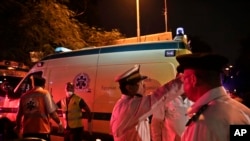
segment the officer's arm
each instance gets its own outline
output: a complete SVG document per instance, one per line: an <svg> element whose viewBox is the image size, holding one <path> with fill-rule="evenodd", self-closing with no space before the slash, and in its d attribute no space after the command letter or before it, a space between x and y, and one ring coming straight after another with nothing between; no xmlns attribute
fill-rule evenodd
<svg viewBox="0 0 250 141"><path fill-rule="evenodd" d="M56 111L55 111L51 113L50 112L50 116L58 125L58 131L59 133L63 133L64 128L60 119L59 118L59 117Z"/></svg>
<svg viewBox="0 0 250 141"><path fill-rule="evenodd" d="M45 108L46 106L47 111L52 119L58 124L59 128L59 130L63 129L62 122L61 122L57 113L57 108L58 108L56 104L52 98L53 97L49 94L45 94L44 97L45 95L44 99L45 103Z"/></svg>
<svg viewBox="0 0 250 141"><path fill-rule="evenodd" d="M50 112L50 116L58 125L62 125L62 122L60 120L58 115L56 111L55 111L51 113Z"/></svg>

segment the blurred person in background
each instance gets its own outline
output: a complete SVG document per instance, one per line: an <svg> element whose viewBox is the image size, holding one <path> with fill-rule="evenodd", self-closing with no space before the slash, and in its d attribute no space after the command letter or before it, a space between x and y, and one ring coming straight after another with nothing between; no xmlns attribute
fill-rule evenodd
<svg viewBox="0 0 250 141"><path fill-rule="evenodd" d="M57 106L62 110L65 126L65 128L64 141L82 141L84 128L82 120L83 114L82 112L85 111L88 121L88 129L90 136L92 133L92 127L91 123L92 119L92 115L90 109L86 103L82 98L75 94L74 89L74 84L70 82L67 82L65 86L65 91L66 97L57 102Z"/></svg>

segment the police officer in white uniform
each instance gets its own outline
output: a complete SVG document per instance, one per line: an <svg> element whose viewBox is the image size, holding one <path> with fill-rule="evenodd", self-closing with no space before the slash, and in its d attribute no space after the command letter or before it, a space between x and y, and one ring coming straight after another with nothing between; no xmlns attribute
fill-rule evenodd
<svg viewBox="0 0 250 141"><path fill-rule="evenodd" d="M182 136L182 141L229 141L230 134L229 129L230 125L235 124L250 124L250 110L245 106L239 102L233 99L227 94L225 88L221 85L220 74L222 69L224 65L228 64L228 59L222 56L217 54L207 53L197 53L185 55L177 56L177 61L179 62L180 66L184 68L184 73L182 79L184 86L184 90L188 98L194 102L187 114L190 115L190 119L185 126L187 126Z"/></svg>
<svg viewBox="0 0 250 141"><path fill-rule="evenodd" d="M153 112L157 108L167 102L172 100L183 93L182 84L180 78L175 79L164 85L158 89L151 95L143 96L141 93L144 89L142 80L146 79L148 77L140 75L139 71L140 67L139 65L135 65L135 66L121 75L120 75L115 79L119 84L122 95L121 97L114 106L110 122L111 131L115 141L150 141L150 130L148 122L148 118Z"/></svg>

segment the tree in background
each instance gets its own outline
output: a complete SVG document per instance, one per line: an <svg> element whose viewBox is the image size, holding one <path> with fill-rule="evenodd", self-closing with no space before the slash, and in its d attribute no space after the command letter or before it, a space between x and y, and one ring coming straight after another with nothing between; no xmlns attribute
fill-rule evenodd
<svg viewBox="0 0 250 141"><path fill-rule="evenodd" d="M28 65L31 64L30 59L29 52L33 51L42 52L44 56L54 53L54 48L59 46L63 46L74 50L79 49L90 46L100 46L104 45L111 44L114 40L122 38L122 34L116 29L109 31L105 31L100 28L90 27L85 23L80 23L75 17L78 13L77 14L69 9L69 8L60 1L52 0L1 0L0 3L0 45L2 49L0 53L0 59L15 60L19 61L21 60Z"/></svg>

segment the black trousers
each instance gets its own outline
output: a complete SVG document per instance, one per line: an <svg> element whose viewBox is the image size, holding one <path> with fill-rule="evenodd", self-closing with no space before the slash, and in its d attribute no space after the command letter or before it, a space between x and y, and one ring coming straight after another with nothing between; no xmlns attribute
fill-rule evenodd
<svg viewBox="0 0 250 141"><path fill-rule="evenodd" d="M78 127L80 128L76 128L66 129L65 132L64 137L64 141L82 141L83 131L83 127Z"/></svg>

